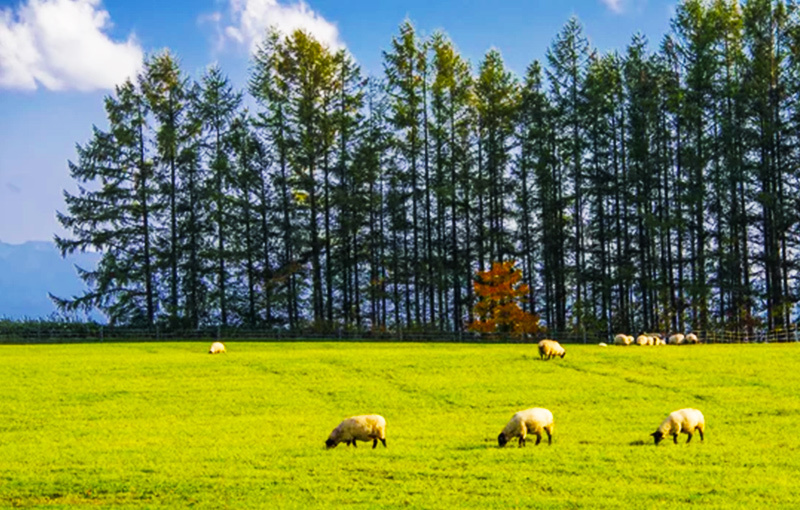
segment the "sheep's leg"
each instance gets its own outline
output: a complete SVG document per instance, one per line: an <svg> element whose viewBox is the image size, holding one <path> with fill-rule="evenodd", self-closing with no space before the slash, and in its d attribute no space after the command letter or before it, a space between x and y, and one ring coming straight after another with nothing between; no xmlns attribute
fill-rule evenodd
<svg viewBox="0 0 800 510"><path fill-rule="evenodd" d="M693 436L693 434L692 433L687 431L687 434L688 438L686 442L688 444L691 440Z"/></svg>
<svg viewBox="0 0 800 510"><path fill-rule="evenodd" d="M353 446L356 447L357 447L356 442L356 441L354 438L352 441Z"/></svg>
<svg viewBox="0 0 800 510"><path fill-rule="evenodd" d="M546 429L544 430L546 431L548 438L548 444L551 445L552 443L552 436L550 430Z"/></svg>
<svg viewBox="0 0 800 510"><path fill-rule="evenodd" d="M351 445L351 441L346 441L346 445L349 447Z"/></svg>
<svg viewBox="0 0 800 510"><path fill-rule="evenodd" d="M373 439L373 447L371 448L375 449L377 445L378 441L378 439Z"/></svg>
<svg viewBox="0 0 800 510"><path fill-rule="evenodd" d="M525 437L524 436L520 436L518 443L519 448L520 447L522 447L525 445L526 441Z"/></svg>
<svg viewBox="0 0 800 510"><path fill-rule="evenodd" d="M380 440L382 443L385 448L386 446L386 440L382 438Z"/></svg>
<svg viewBox="0 0 800 510"><path fill-rule="evenodd" d="M699 428L699 426L696 430L700 435L701 441L704 441L704 434L702 428Z"/></svg>
<svg viewBox="0 0 800 510"><path fill-rule="evenodd" d="M542 436L541 432L537 432L536 437L537 435L537 439L535 445L539 445L541 441L542 437Z"/></svg>
<svg viewBox="0 0 800 510"><path fill-rule="evenodd" d="M674 434L673 435L673 440L674 444L678 444L678 434L676 433Z"/></svg>

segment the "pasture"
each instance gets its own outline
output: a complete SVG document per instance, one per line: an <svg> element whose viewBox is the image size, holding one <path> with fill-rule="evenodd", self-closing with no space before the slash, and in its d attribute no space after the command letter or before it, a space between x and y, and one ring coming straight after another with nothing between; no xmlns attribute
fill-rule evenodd
<svg viewBox="0 0 800 510"><path fill-rule="evenodd" d="M230 341L227 354L207 355L209 342L0 346L0 507L68 507L75 506L235 508L377 507L388 508L678 508L689 506L712 508L796 508L800 506L800 353L799 344L627 347L567 346L567 358L540 362L535 345L486 345L366 343L266 343ZM535 406L550 408L555 418L554 444L497 447L497 435L516 411ZM325 450L323 441L345 416L377 412L387 419L387 448L371 449L371 444ZM669 438L656 448L649 435L670 411L693 406L704 412L707 424L706 442L681 436L676 446Z"/></svg>

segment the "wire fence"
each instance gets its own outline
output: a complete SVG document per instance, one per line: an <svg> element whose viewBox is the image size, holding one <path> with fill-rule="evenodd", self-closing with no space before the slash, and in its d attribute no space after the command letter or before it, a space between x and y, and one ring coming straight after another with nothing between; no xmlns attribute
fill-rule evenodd
<svg viewBox="0 0 800 510"><path fill-rule="evenodd" d="M535 335L513 336L498 334L481 334L467 331L449 332L400 330L396 331L357 331L349 330L327 331L231 327L218 326L195 329L172 329L160 327L146 328L115 327L94 323L66 323L39 321L0 321L0 344L75 343L122 342L228 340L263 341L352 341L375 342L442 342L465 343L535 343L544 338L551 338L565 344L596 344L602 342L614 344L613 335L593 332L543 332ZM800 341L800 325L794 325L788 329L782 330L725 331L721 330L693 331L702 343L714 344L751 343L780 343ZM670 334L661 334L665 339Z"/></svg>

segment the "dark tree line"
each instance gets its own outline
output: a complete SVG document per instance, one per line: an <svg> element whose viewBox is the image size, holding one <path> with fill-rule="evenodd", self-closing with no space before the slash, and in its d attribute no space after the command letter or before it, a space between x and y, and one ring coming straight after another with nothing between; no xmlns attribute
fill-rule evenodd
<svg viewBox="0 0 800 510"><path fill-rule="evenodd" d="M405 21L384 54L384 76L366 78L347 51L333 52L303 31L285 37L269 32L253 58L248 93L256 100L255 112L243 108L243 95L214 67L196 82L185 76L169 52L148 58L143 72L106 99L107 129L96 128L69 168L79 191L65 192L67 211L57 216L70 235L55 240L63 253L92 249L104 254L98 268L80 271L88 291L70 299L54 298L65 313L98 307L113 323L189 327L212 324L303 328L461 330L472 318L474 274L498 262L516 260L529 287L526 306L550 329L595 332L654 330L788 328L797 315L800 250L800 7L785 0L686 0L677 7L671 31L655 49L638 33L624 51L602 54L592 48L576 18L568 21L547 51L547 66L534 61L520 78L507 69L499 52L491 49L474 69L443 32L423 38Z"/></svg>

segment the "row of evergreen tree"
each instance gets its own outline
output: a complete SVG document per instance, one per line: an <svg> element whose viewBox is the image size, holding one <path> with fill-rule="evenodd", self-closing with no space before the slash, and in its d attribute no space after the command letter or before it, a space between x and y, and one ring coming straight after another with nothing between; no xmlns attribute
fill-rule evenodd
<svg viewBox="0 0 800 510"><path fill-rule="evenodd" d="M403 23L384 55L384 76L366 78L347 51L334 52L301 30L285 37L270 31L253 58L248 89L256 108L244 109L242 96L214 66L197 83L186 77L168 51L147 59L143 72L106 99L107 130L96 129L69 168L80 191L66 194L67 211L57 216L70 235L55 240L63 253L92 249L104 254L97 268L80 272L88 287L85 295L55 301L66 312L99 307L113 323L194 327L208 324L287 327L460 330L472 319L474 274L497 261L516 260L530 288L527 305L550 329L604 332L650 330L788 328L798 300L800 145L800 8L789 0L685 0L677 7L670 32L654 52L638 34L623 53L592 50L577 19L568 21L548 49L546 67L534 61L520 78L507 69L499 52L491 49L474 69L443 32L421 39L410 22Z"/></svg>

